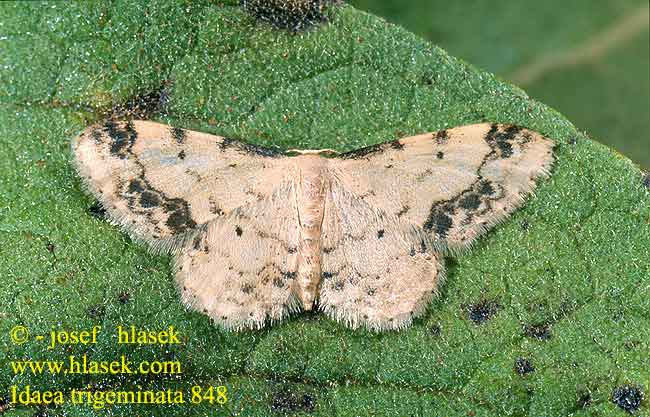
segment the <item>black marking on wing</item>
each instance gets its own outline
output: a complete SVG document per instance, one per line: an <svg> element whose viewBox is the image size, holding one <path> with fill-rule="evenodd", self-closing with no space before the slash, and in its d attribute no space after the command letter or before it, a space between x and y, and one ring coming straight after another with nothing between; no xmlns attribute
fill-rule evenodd
<svg viewBox="0 0 650 417"><path fill-rule="evenodd" d="M385 147L385 143L381 143L343 153L338 157L345 159L360 159L383 151Z"/></svg>
<svg viewBox="0 0 650 417"><path fill-rule="evenodd" d="M146 169L133 152L132 148L138 136L132 122L127 122L122 129L117 123L111 121L104 125L105 131L112 140L109 144L111 154L122 159L129 159L140 168L141 174L126 184L118 184L117 194L125 198L130 209L133 213L145 216L154 224L156 223L153 218L153 210L160 207L167 215L166 225L174 234L180 234L192 229L197 225L191 216L188 202L180 198L171 198L153 186L146 178Z"/></svg>
<svg viewBox="0 0 650 417"><path fill-rule="evenodd" d="M170 132L173 138L178 144L182 144L185 142L186 138L186 131L183 129L175 127L170 128Z"/></svg>
<svg viewBox="0 0 650 417"><path fill-rule="evenodd" d="M523 128L513 125L502 125L492 124L490 129L484 138L491 150L483 159L477 170L478 178L471 186L450 200L438 201L433 203L423 227L426 231L434 233L440 238L445 239L449 231L454 225L453 217L459 209L467 213L467 217L462 220L462 224L469 224L475 216L484 214L491 210L491 202L500 198L502 193L496 192L500 187L481 176L481 171L487 162L499 158L509 158L513 153L513 144L523 145L531 140L531 136L525 131L523 135L519 135ZM444 135L446 141L447 135L446 131ZM442 135L439 131L437 136Z"/></svg>

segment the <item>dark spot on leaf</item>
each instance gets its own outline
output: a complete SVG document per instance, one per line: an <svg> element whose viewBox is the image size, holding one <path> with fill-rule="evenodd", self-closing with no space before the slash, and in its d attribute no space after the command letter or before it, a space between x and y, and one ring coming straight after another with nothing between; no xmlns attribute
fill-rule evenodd
<svg viewBox="0 0 650 417"><path fill-rule="evenodd" d="M525 231L528 231L530 227L529 221L527 219L523 219L520 224L521 228Z"/></svg>
<svg viewBox="0 0 650 417"><path fill-rule="evenodd" d="M533 365L528 359L524 358L517 358L514 365L514 370L520 375L525 375L529 373L531 373L535 371L535 367Z"/></svg>
<svg viewBox="0 0 650 417"><path fill-rule="evenodd" d="M583 391L579 391L577 397L576 404L578 408L585 408L589 406L592 402L592 396L590 392L586 390L581 390Z"/></svg>
<svg viewBox="0 0 650 417"><path fill-rule="evenodd" d="M46 247L47 251L53 254L55 250L55 245L50 242L47 242Z"/></svg>
<svg viewBox="0 0 650 417"><path fill-rule="evenodd" d="M612 402L619 406L622 409L630 413L634 412L638 410L644 398L644 394L641 389L633 386L626 385L617 388L613 391L612 398Z"/></svg>
<svg viewBox="0 0 650 417"><path fill-rule="evenodd" d="M385 231L382 229L381 229L377 231L377 238L380 239L384 237Z"/></svg>
<svg viewBox="0 0 650 417"><path fill-rule="evenodd" d="M645 188L650 189L650 172L645 172L643 176L643 184Z"/></svg>
<svg viewBox="0 0 650 417"><path fill-rule="evenodd" d="M550 329L550 325L546 323L539 324L527 326L524 330L524 334L528 337L533 338L540 340L547 340L551 338L552 334Z"/></svg>
<svg viewBox="0 0 650 417"><path fill-rule="evenodd" d="M576 145L578 140L577 137L571 137L568 141L569 144L572 145Z"/></svg>
<svg viewBox="0 0 650 417"><path fill-rule="evenodd" d="M153 114L157 112L162 112L169 98L167 89L170 83L165 80L155 91L134 96L128 99L126 103L117 106L112 109L112 116L116 119L133 118L146 120L151 119Z"/></svg>
<svg viewBox="0 0 650 417"><path fill-rule="evenodd" d="M441 335L442 329L440 325L438 324L433 324L429 329L430 336L431 335L435 337L439 337Z"/></svg>
<svg viewBox="0 0 650 417"><path fill-rule="evenodd" d="M102 304L98 304L96 305L90 306L87 311L88 316L93 319L101 319L105 314L105 308Z"/></svg>
<svg viewBox="0 0 650 417"><path fill-rule="evenodd" d="M314 397L310 394L296 392L289 387L284 387L276 392L273 396L271 407L272 411L285 413L292 412L310 412L314 410L315 406L315 402Z"/></svg>
<svg viewBox="0 0 650 417"><path fill-rule="evenodd" d="M120 303L125 304L130 301L130 295L128 292L124 291L120 293L119 293L117 298Z"/></svg>
<svg viewBox="0 0 650 417"><path fill-rule="evenodd" d="M236 226L235 231L236 235L239 237L241 237L243 233L243 231L240 226Z"/></svg>
<svg viewBox="0 0 650 417"><path fill-rule="evenodd" d="M240 4L246 11L257 19L264 22L269 23L278 28L297 32L328 20L329 10L338 1L328 0L240 0Z"/></svg>
<svg viewBox="0 0 650 417"><path fill-rule="evenodd" d="M469 319L477 325L483 324L492 318L497 312L500 306L495 301L487 300L483 300L479 302L470 306L469 307Z"/></svg>

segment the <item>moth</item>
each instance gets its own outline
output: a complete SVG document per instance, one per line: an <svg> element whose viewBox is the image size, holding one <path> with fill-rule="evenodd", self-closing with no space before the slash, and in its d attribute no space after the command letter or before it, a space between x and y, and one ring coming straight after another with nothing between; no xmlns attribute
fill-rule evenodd
<svg viewBox="0 0 650 417"><path fill-rule="evenodd" d="M486 123L464 126L396 140L340 154L330 150L309 150L280 152L233 139L172 127L149 121L111 121L90 127L71 142L75 163L86 188L102 203L110 220L124 228L134 238L148 243L157 253L175 253L175 279L185 305L206 314L225 329L259 328L287 317L292 312L317 308L353 329L362 326L378 331L405 328L421 315L445 278L444 255L466 249L483 233L508 217L534 189L541 178L548 176L553 160L553 142L536 132L518 126Z"/></svg>

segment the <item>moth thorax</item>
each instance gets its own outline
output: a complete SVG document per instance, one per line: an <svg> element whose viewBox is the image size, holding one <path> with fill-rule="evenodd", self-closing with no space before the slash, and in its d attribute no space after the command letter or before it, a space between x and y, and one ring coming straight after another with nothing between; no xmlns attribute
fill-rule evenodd
<svg viewBox="0 0 650 417"><path fill-rule="evenodd" d="M300 228L300 237L297 285L296 291L302 303L305 310L311 310L315 299L321 274L320 258L321 244L320 236L325 204L325 178L322 174L322 166L312 157L305 156L300 167L301 174L299 188L298 205Z"/></svg>

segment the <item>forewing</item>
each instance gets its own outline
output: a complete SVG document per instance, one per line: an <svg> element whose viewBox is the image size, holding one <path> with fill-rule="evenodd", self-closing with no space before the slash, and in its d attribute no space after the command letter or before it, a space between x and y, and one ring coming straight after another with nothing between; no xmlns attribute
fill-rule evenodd
<svg viewBox="0 0 650 417"><path fill-rule="evenodd" d="M421 226L442 246L453 250L467 247L481 234L504 219L523 202L524 198L533 191L538 180L547 175L553 161L553 142L533 131L512 125L477 124L406 138L343 154L344 160L333 160L332 164L348 189L372 206L380 208L404 221Z"/></svg>
<svg viewBox="0 0 650 417"><path fill-rule="evenodd" d="M283 183L270 197L234 210L231 214L214 220L208 223L206 230L184 246L178 255L176 263L176 281L181 291L183 302L191 308L209 315L215 322L228 329L260 328L269 322L279 321L291 312L300 309L300 304L293 291L297 271L298 223L294 182Z"/></svg>
<svg viewBox="0 0 650 417"><path fill-rule="evenodd" d="M73 141L72 146L76 164L86 186L101 202L111 220L126 227L134 237L150 242L157 250L173 249L181 245L199 225L229 213L236 208L268 197L281 179L286 158L273 151L221 137L180 129L157 123L145 121L119 122L110 121L104 124L91 127Z"/></svg>
<svg viewBox="0 0 650 417"><path fill-rule="evenodd" d="M432 247L431 240L419 227L407 224L394 215L388 214L376 209L344 188L338 180L333 180L327 197L322 228L322 279L319 297L320 308L333 318L353 328L364 326L374 330L398 329L409 325L413 318L421 314L433 296L444 275L442 260Z"/></svg>

